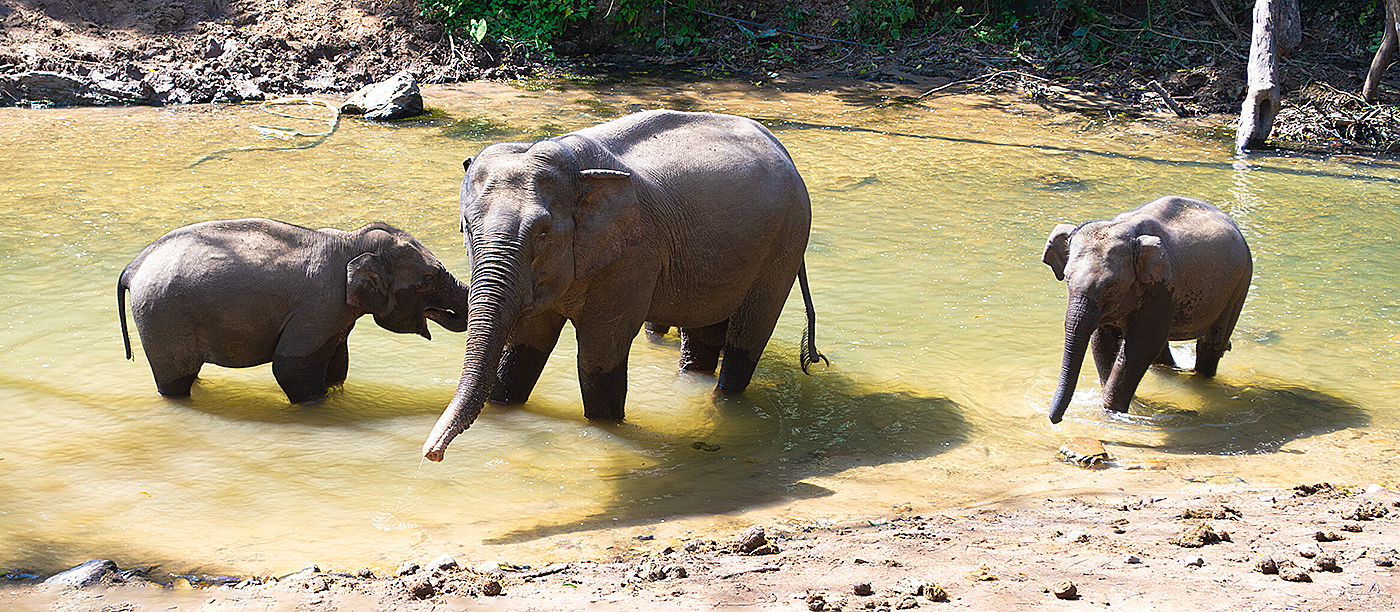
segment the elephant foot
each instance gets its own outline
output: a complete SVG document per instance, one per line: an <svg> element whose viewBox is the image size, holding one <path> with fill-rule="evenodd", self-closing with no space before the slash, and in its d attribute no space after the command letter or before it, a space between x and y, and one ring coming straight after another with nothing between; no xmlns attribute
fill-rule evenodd
<svg viewBox="0 0 1400 612"><path fill-rule="evenodd" d="M626 363L606 372L590 373L580 369L579 376L586 418L593 420L620 420L624 418L626 389Z"/></svg>
<svg viewBox="0 0 1400 612"><path fill-rule="evenodd" d="M548 352L528 346L517 346L507 349L499 365L496 380L491 389L489 400L499 403L522 403L527 401L545 366L549 356Z"/></svg>
<svg viewBox="0 0 1400 612"><path fill-rule="evenodd" d="M163 381L157 381L158 393L162 396L166 397L179 398L190 397L192 386L197 378L197 374L188 375Z"/></svg>
<svg viewBox="0 0 1400 612"><path fill-rule="evenodd" d="M749 351L731 346L727 346L724 351L723 364L719 374L717 388L722 391L729 393L741 393L746 389L756 368L758 361L756 357L750 357Z"/></svg>

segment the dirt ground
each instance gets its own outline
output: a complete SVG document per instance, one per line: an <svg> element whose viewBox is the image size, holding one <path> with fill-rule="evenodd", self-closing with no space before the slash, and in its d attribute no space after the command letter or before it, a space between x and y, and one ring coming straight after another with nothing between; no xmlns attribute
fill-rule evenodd
<svg viewBox="0 0 1400 612"><path fill-rule="evenodd" d="M1208 2L1187 2L1176 8L1179 21L1220 35L1207 40L1165 33L1173 51L1128 44L1105 61L1082 58L1077 47L1035 49L976 39L963 28L914 35L887 48L845 45L829 40L850 7L831 0L798 0L810 31L779 43L753 39L742 23L716 20L712 39L681 57L639 44L629 48L608 35L618 27L603 19L574 29L555 45L561 57L548 59L522 45L476 44L460 34L449 35L422 14L415 0L0 0L0 104L57 105L232 103L284 96L343 95L407 69L423 84L587 71L684 71L693 75L766 77L794 72L904 84L934 77L968 90L1011 90L1038 98L1062 88L1113 99L1118 107L1150 112L1166 110L1165 91L1186 115L1238 114L1244 88L1249 23L1226 23ZM1338 15L1307 15L1302 45L1283 58L1285 104L1275 123L1275 144L1304 151L1385 155L1400 149L1400 92L1392 77L1381 90L1381 106L1363 103L1358 94L1370 58L1350 41L1355 33L1338 31ZM716 10L780 24L787 3L719 3ZM1151 10L1151 3L1128 1L1121 10ZM1108 22L1125 28L1132 20L1113 15Z"/></svg>
<svg viewBox="0 0 1400 612"><path fill-rule="evenodd" d="M760 525L741 533L716 533L685 541L631 539L544 567L456 564L449 558L406 562L395 576L374 576L371 571L306 570L284 577L223 578L224 586L195 588L183 581L163 586L131 573L124 584L112 574L101 585L83 590L52 590L42 586L0 588L0 607L9 610L117 611L136 610L385 610L389 611L494 610L894 610L919 608L985 610L1390 610L1400 605L1400 577L1394 565L1400 556L1400 493L1374 485L1363 488L1314 483L1287 490L1236 490L1010 500L918 516L892 508L888 518Z"/></svg>

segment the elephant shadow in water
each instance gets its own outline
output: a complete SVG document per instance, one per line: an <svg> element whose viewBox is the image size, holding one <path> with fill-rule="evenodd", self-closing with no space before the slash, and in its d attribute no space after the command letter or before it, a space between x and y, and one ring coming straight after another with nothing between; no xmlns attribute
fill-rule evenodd
<svg viewBox="0 0 1400 612"><path fill-rule="evenodd" d="M1263 381L1234 386L1219 380L1192 376L1181 379L1187 399L1179 403L1139 398L1128 415L1109 417L1160 433L1160 441L1155 443L1116 441L1111 443L1120 446L1151 449L1166 453L1230 455L1271 453L1296 440L1369 425L1372 419L1363 407L1351 401L1314 389L1288 383Z"/></svg>
<svg viewBox="0 0 1400 612"><path fill-rule="evenodd" d="M754 381L762 381L740 396L715 395L700 401L714 413L713 422L704 434L655 431L627 423L597 425L661 460L642 467L598 474L613 488L598 511L582 518L571 517L555 522L543 517L538 523L483 540L484 544L511 544L555 535L620 526L645 524L688 515L721 515L772 504L831 495L835 492L802 480L829 475L854 467L888 464L923 459L943 453L965 442L971 429L960 406L950 399L894 390L878 383L858 383L832 370L805 377L795 365L764 360Z"/></svg>
<svg viewBox="0 0 1400 612"><path fill-rule="evenodd" d="M229 377L211 377L200 381L193 388L190 398L160 398L219 418L279 424L301 424L321 426L345 426L415 415L436 415L453 394L455 381L447 379L435 380L432 386L414 386L382 381L358 381L352 386L334 386L324 398L301 404L289 404L274 380L239 380Z"/></svg>

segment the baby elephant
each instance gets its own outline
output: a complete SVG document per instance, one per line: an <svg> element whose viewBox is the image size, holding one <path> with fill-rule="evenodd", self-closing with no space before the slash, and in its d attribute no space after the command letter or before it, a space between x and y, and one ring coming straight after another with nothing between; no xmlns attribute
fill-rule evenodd
<svg viewBox="0 0 1400 612"><path fill-rule="evenodd" d="M1066 334L1061 375L1049 416L1052 423L1060 423L1073 393L1087 346L1092 349L1100 381L1104 386L1103 407L1111 411L1125 412L1145 372L1153 362L1174 365L1166 342L1197 339L1196 373L1213 377L1222 354L1231 348L1230 339L1251 282L1252 264L1249 248L1235 223L1222 211L1200 200L1168 195L1110 220L1091 221L1077 227L1063 223L1053 228L1042 259L1067 286Z"/></svg>
<svg viewBox="0 0 1400 612"><path fill-rule="evenodd" d="M200 223L176 229L149 245L123 270L116 289L127 359L133 358L125 317L124 292L130 289L133 316L161 395L186 397L204 362L237 369L272 362L273 374L291 402L300 403L319 398L346 378L348 365L347 338L357 319L368 312L382 328L399 333L415 333L430 339L426 319L430 318L448 330L466 331L467 287L458 282L422 244L405 232L378 222L350 232L333 229L313 230L273 220L255 218Z"/></svg>

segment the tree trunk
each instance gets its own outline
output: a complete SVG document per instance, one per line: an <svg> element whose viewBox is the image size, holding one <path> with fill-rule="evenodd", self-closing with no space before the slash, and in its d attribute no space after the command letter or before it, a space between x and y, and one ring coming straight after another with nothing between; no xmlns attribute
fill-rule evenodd
<svg viewBox="0 0 1400 612"><path fill-rule="evenodd" d="M1244 100L1237 129L1236 143L1238 153L1262 146L1269 136L1280 102L1279 83L1281 79L1278 56L1289 36L1289 19L1285 18L1289 11L1286 5L1292 2L1292 27L1297 28L1297 13L1296 0L1256 0L1253 15L1253 32L1247 69L1249 90Z"/></svg>
<svg viewBox="0 0 1400 612"><path fill-rule="evenodd" d="M1382 42L1372 61L1363 85L1362 96L1367 103L1374 103L1378 95L1381 79L1388 68L1392 58L1400 44L1400 35L1397 31L1397 14L1400 14L1400 0L1385 0L1386 12L1386 18L1385 29Z"/></svg>

